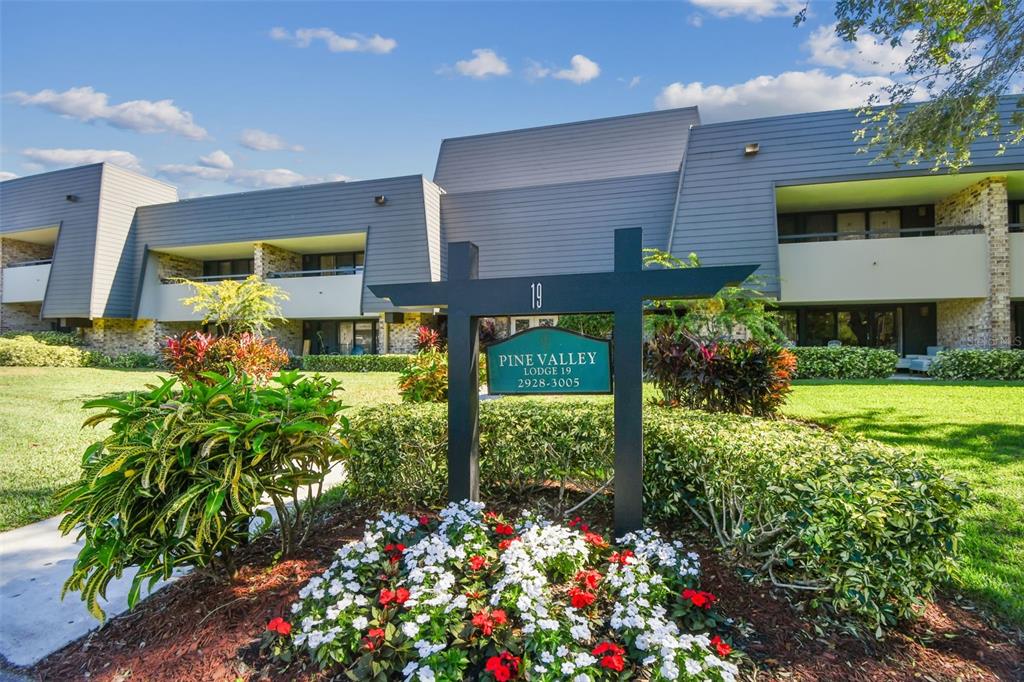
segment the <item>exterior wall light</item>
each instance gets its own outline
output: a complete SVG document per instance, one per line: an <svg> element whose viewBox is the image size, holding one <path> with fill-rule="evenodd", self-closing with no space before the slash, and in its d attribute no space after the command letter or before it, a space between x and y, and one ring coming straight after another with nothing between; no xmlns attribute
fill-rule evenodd
<svg viewBox="0 0 1024 682"><path fill-rule="evenodd" d="M80 201L78 195L73 194L69 194L65 196L66 201L73 203Z"/></svg>
<svg viewBox="0 0 1024 682"><path fill-rule="evenodd" d="M387 202L387 197L384 195L376 195L374 198L374 202L379 206L384 206Z"/></svg>
<svg viewBox="0 0 1024 682"><path fill-rule="evenodd" d="M759 151L759 143L749 143L745 145L744 152L744 156L751 156L756 155Z"/></svg>

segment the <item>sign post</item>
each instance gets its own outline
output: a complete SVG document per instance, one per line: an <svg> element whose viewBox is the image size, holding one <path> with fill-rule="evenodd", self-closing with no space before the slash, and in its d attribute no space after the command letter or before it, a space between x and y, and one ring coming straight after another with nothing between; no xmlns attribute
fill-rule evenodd
<svg viewBox="0 0 1024 682"><path fill-rule="evenodd" d="M741 284L757 267L752 265L643 270L641 228L615 230L614 272L485 279L478 279L478 248L470 242L449 243L448 281L369 286L374 295L401 307L447 307L448 320L449 386L448 407L449 435L448 454L449 500L479 499L479 431L478 342L479 318L493 316L613 312L614 318L615 526L616 537L643 526L642 334L643 300L699 298L714 295L724 286ZM535 386L527 391L512 390L504 392L568 393L567 386ZM533 332L526 332L501 343L508 344Z"/></svg>

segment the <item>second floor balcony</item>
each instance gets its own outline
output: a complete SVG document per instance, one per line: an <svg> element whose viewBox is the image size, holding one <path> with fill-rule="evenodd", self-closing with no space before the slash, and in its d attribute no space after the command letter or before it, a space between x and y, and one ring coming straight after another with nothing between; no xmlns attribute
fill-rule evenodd
<svg viewBox="0 0 1024 682"><path fill-rule="evenodd" d="M52 263L51 259L40 259L7 264L2 270L2 303L38 303L44 300Z"/></svg>

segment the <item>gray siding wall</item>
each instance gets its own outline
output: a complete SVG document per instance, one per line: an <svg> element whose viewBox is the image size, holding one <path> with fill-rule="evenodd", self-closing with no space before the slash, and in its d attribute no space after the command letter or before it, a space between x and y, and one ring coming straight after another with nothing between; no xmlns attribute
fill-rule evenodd
<svg viewBox="0 0 1024 682"><path fill-rule="evenodd" d="M364 279L363 308L366 314L391 308L388 304L372 296L365 286L376 283L425 280L431 277L426 234L423 179L418 175L387 179L325 184L242 193L188 200L163 205L143 207L137 210L132 293L137 291L144 249L235 242L254 242L267 239L367 232L367 248ZM385 206L375 205L373 196L382 194L389 198Z"/></svg>
<svg viewBox="0 0 1024 682"><path fill-rule="evenodd" d="M480 277L496 277L605 271L613 268L614 229L643 227L645 247L665 248L678 182L677 171L632 177L447 195L441 197L443 230L447 241L474 241L480 249Z"/></svg>
<svg viewBox="0 0 1024 682"><path fill-rule="evenodd" d="M137 206L160 204L177 200L177 191L175 187L108 164L104 165L99 207L91 304L91 316L96 317L132 317L135 295L131 286L134 263L134 250L135 235L131 230Z"/></svg>
<svg viewBox="0 0 1024 682"><path fill-rule="evenodd" d="M450 194L479 191L636 176L677 171L686 148L690 126L700 122L696 108L683 108L626 116L444 140L441 145L434 180Z"/></svg>
<svg viewBox="0 0 1024 682"><path fill-rule="evenodd" d="M56 224L61 226L55 249L42 315L48 318L71 317L90 317L90 310L97 218L99 209L102 163L0 182L0 234ZM66 195L79 196L78 202L66 202Z"/></svg>
<svg viewBox="0 0 1024 682"><path fill-rule="evenodd" d="M775 185L798 184L929 174L929 166L895 168L891 163L872 164L870 154L856 154L858 146L851 133L857 126L857 116L852 112L843 110L696 126L691 133L671 251L679 257L695 251L707 265L754 263L762 264L757 274L772 281L771 291L778 293L778 251L775 206ZM972 150L973 165L968 172L1024 167L1024 146L1011 147L1003 156L995 156L996 144L986 139ZM744 157L744 145L759 142L760 152L753 157ZM1006 100L1004 107L1008 113L1013 100Z"/></svg>

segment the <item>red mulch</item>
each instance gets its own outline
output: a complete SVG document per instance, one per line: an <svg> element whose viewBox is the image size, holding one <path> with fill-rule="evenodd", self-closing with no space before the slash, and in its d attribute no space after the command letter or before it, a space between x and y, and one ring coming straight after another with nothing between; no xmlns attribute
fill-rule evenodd
<svg viewBox="0 0 1024 682"><path fill-rule="evenodd" d="M199 575L186 576L142 603L133 611L111 620L106 626L56 652L28 672L41 680L145 680L149 681L224 680L314 680L322 677L312 670L281 673L259 657L258 642L266 623L274 616L285 615L301 584L328 565L337 546L361 534L364 519L372 514L369 509L349 508L335 511L299 556L266 568L275 549L272 537L262 539L247 550L250 566L242 570L238 583L228 584ZM745 582L715 552L696 546L703 559L703 587L717 594L722 612L738 619L736 645L751 657L744 666L746 678L761 680L842 680L869 681L1024 680L1024 641L1021 634L998 628L975 612L944 597L930 606L920 620L878 643L826 630L821 632L779 591Z"/></svg>

